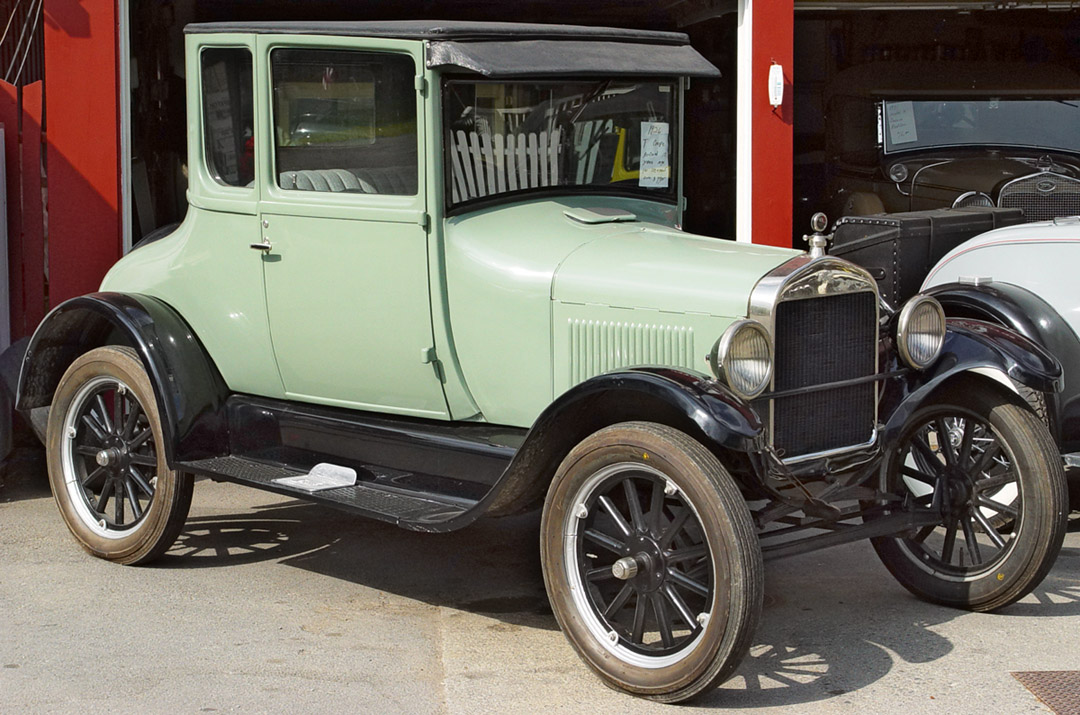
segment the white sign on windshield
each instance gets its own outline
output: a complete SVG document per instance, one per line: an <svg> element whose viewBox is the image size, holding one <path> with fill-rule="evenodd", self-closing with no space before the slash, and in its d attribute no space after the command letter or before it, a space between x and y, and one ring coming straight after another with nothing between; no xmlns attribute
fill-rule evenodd
<svg viewBox="0 0 1080 715"><path fill-rule="evenodd" d="M888 126L890 145L899 145L914 142L918 140L915 122L913 104L910 100L901 102L891 102L886 104L886 121Z"/></svg>
<svg viewBox="0 0 1080 715"><path fill-rule="evenodd" d="M668 188L671 172L669 154L669 124L665 122L641 122L640 170L638 183L639 187L658 188Z"/></svg>

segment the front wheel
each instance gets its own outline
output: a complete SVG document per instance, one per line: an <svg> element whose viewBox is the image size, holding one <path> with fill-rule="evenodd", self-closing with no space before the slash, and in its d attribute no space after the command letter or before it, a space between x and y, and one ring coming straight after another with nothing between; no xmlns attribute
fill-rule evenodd
<svg viewBox="0 0 1080 715"><path fill-rule="evenodd" d="M49 414L46 443L49 476L53 494L66 525L86 550L98 557L126 564L146 563L160 556L175 540L186 519L192 495L193 482L191 475L169 469L165 459L162 428L152 387L140 360L131 348L110 346L95 349L79 357L67 370L59 382Z"/></svg>
<svg viewBox="0 0 1080 715"><path fill-rule="evenodd" d="M904 495L908 507L933 509L940 514L940 522L902 536L875 538L872 544L886 567L901 584L921 598L944 605L988 612L1013 603L1031 591L1047 574L1060 550L1067 524L1067 489L1058 452L1044 424L1032 412L991 391L970 391L958 400L958 395L918 410L910 420L883 474L887 492Z"/></svg>
<svg viewBox="0 0 1080 715"><path fill-rule="evenodd" d="M585 662L612 687L662 702L678 702L707 691L729 677L748 650L760 612L763 595L763 572L759 545L745 503L731 477L712 454L681 431L653 423L627 422L601 430L582 441L562 462L547 494L541 528L541 554L549 600L563 632Z"/></svg>

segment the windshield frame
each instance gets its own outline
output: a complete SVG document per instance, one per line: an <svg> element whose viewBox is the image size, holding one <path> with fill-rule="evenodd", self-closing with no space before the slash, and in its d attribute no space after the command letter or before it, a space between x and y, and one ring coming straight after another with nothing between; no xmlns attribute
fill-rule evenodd
<svg viewBox="0 0 1080 715"><path fill-rule="evenodd" d="M440 74L438 109L440 140L443 155L439 159L442 174L444 215L453 216L491 206L535 198L578 196L601 196L632 199L672 206L680 206L683 154L683 124L685 79L680 76L643 75L639 76L582 76L564 77L549 75L507 78L488 78L470 74ZM674 95L669 120L669 141L670 183L668 189L663 193L643 187L612 184L570 184L522 188L516 190L491 193L485 196L454 201L450 134L452 130L450 121L451 109L448 104L454 96L449 86L456 83L478 85L520 84L527 85L561 85L572 84L600 85L643 83L670 86Z"/></svg>

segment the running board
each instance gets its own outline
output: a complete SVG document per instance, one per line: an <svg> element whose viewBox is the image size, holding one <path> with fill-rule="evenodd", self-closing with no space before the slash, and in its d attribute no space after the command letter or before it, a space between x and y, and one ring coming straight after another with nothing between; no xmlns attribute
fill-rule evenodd
<svg viewBox="0 0 1080 715"><path fill-rule="evenodd" d="M524 438L525 430L479 423L452 423L356 411L234 394L226 403L229 432L228 454L199 454L177 461L174 468L331 506L410 529L424 531L449 531L468 525L482 514L502 487L501 478ZM331 470L354 470L357 479L353 485L314 490L277 480L311 474L321 463Z"/></svg>
<svg viewBox="0 0 1080 715"><path fill-rule="evenodd" d="M477 505L477 501L431 494L420 496L385 484L404 473L373 466L365 468L366 474L359 475L365 480L350 486L314 491L310 491L278 483L278 479L303 475L303 471L234 456L227 456L188 462L181 465L183 470L330 506L411 529L424 531L439 530L437 526L457 519Z"/></svg>

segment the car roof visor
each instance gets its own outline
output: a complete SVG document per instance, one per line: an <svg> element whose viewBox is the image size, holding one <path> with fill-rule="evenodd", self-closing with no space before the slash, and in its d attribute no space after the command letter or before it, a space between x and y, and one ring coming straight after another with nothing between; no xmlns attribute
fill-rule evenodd
<svg viewBox="0 0 1080 715"><path fill-rule="evenodd" d="M429 42L427 60L428 68L461 70L493 78L510 78L543 75L574 76L669 76L720 77L720 71L689 45L673 45L602 41L554 40L539 39L533 40L481 42Z"/></svg>

